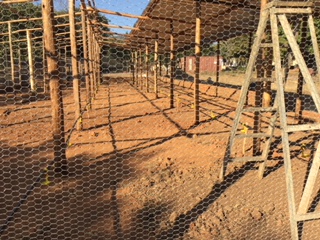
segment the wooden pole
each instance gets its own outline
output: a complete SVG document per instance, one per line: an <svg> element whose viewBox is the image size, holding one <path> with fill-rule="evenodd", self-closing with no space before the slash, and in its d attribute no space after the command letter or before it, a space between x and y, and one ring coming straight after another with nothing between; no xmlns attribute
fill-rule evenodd
<svg viewBox="0 0 320 240"><path fill-rule="evenodd" d="M88 23L89 19L87 19L87 23L88 41L88 52L89 70L89 74L91 94L91 101L95 98L94 87L94 83L93 66L93 62L92 57L93 53L92 44L93 46L92 40L93 42L92 35L91 27Z"/></svg>
<svg viewBox="0 0 320 240"><path fill-rule="evenodd" d="M258 82L256 83L255 96L255 106L257 107L261 107L263 102L263 84L262 82ZM262 78L266 75L263 74L265 73L263 69L263 51L261 51L258 55L256 63L257 74L257 78ZM261 131L261 117L260 112L255 112L254 115L253 133L260 133ZM260 147L261 139L257 138L253 138L253 156L256 156L260 154ZM267 2L267 0L261 0L261 13L265 9ZM264 42L266 37L265 33L262 38L262 42Z"/></svg>
<svg viewBox="0 0 320 240"><path fill-rule="evenodd" d="M23 69L22 64L22 52L20 44L19 43L19 48L18 52L19 56L19 70L20 74L19 75L19 80L18 78L19 82L19 83L21 87L22 79L22 74L23 76L22 71L22 67Z"/></svg>
<svg viewBox="0 0 320 240"><path fill-rule="evenodd" d="M135 86L138 86L139 82L139 73L138 58L138 52L137 49L134 53L135 69Z"/></svg>
<svg viewBox="0 0 320 240"><path fill-rule="evenodd" d="M34 75L34 66L33 57L32 40L31 31L29 30L27 30L27 42L28 54L29 72L29 78L31 91L36 91L36 87Z"/></svg>
<svg viewBox="0 0 320 240"><path fill-rule="evenodd" d="M13 85L15 85L15 72L14 55L13 48L12 31L12 26L11 22L8 22L8 26L9 40L9 47L10 55L11 71L11 80Z"/></svg>
<svg viewBox="0 0 320 240"><path fill-rule="evenodd" d="M139 50L139 60L140 76L140 80L139 85L140 83L140 89L143 89L143 74L142 59L142 50L140 45Z"/></svg>
<svg viewBox="0 0 320 240"><path fill-rule="evenodd" d="M195 45L195 67L194 88L194 124L199 124L200 118L199 97L199 92L200 72L200 68L201 44L201 0L197 0L196 3L196 18Z"/></svg>
<svg viewBox="0 0 320 240"><path fill-rule="evenodd" d="M299 69L298 81L297 88L296 109L295 110L295 117L298 121L299 124L301 124L303 120L302 117L302 113L304 108L303 93L303 85L304 79L301 70ZM307 23L308 18L303 16L301 26L301 35L300 48L305 59L308 60L309 56L307 48L308 44L306 44L307 39L308 21Z"/></svg>
<svg viewBox="0 0 320 240"><path fill-rule="evenodd" d="M75 0L69 0L69 16L70 30L71 52L72 69L73 87L74 100L75 108L75 112L76 130L80 131L83 127L82 128L81 108L80 89L79 70L79 66L77 46L76 34L75 23Z"/></svg>
<svg viewBox="0 0 320 240"><path fill-rule="evenodd" d="M155 98L158 98L158 75L157 77L158 73L158 64L159 66L158 59L158 39L155 40L154 57L154 88Z"/></svg>
<svg viewBox="0 0 320 240"><path fill-rule="evenodd" d="M217 58L216 62L217 60L216 69L216 96L218 96L219 85L220 77L220 41L217 41Z"/></svg>
<svg viewBox="0 0 320 240"><path fill-rule="evenodd" d="M131 66L132 74L132 83L134 86L135 82L135 55L133 51L131 49L131 64L132 68Z"/></svg>
<svg viewBox="0 0 320 240"><path fill-rule="evenodd" d="M148 42L145 46L145 55L146 71L146 80L145 84L146 88L146 92L149 92L149 49Z"/></svg>
<svg viewBox="0 0 320 240"><path fill-rule="evenodd" d="M176 59L175 54L174 37L173 33L174 29L173 27L173 23L172 20L170 24L171 26L170 43L170 108L174 108L174 85L175 69Z"/></svg>
<svg viewBox="0 0 320 240"><path fill-rule="evenodd" d="M44 28L43 32L45 41L44 40L47 62L48 70L48 74L50 81L50 89L52 109L52 126L54 145L53 149L54 151L55 171L58 172L66 173L67 168L66 153L66 147L65 140L63 102L62 97L62 93L60 87L60 81L59 77L57 53L55 45L55 40L53 20L54 9L53 0L42 0L42 8L43 24Z"/></svg>
<svg viewBox="0 0 320 240"><path fill-rule="evenodd" d="M43 36L43 47L42 51L43 57L43 83L44 93L48 93L50 91L49 86L49 81L47 71L47 62L45 46L45 40Z"/></svg>

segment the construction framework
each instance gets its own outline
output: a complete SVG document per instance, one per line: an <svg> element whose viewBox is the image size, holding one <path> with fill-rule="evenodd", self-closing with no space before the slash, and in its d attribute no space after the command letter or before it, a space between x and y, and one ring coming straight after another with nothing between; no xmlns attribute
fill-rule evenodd
<svg viewBox="0 0 320 240"><path fill-rule="evenodd" d="M320 130L319 124L288 125L286 118L286 109L284 91L285 78L280 54L279 33L279 22L289 43L292 54L297 61L301 72L300 83L304 81L309 88L318 112L320 113L320 97L304 59L306 54L298 45L286 15L304 15L299 24L307 25L311 36L317 69L320 70L320 59L314 26L313 15L318 14L318 5L312 1L240 1L236 6L230 1L188 0L168 1L152 1L141 16L96 8L94 1L81 0L81 12L75 12L75 0L69 0L69 14L54 15L53 0L42 0L42 18L12 20L0 23L7 26L8 31L0 34L8 39L0 43L9 45L12 88L17 89L21 81L17 75L14 54L14 43L23 42L27 44L30 90L37 93L39 86L34 75L33 49L39 44L44 55L43 92L50 93L52 112L52 135L54 142L54 161L47 167L59 175L68 173L66 150L68 143L65 135L61 80L59 76L59 59L63 58L66 63L69 49L70 56L75 112L75 129L81 132L83 122L82 115L83 111L90 111L91 105L103 80L101 65L102 51L103 46L111 46L128 50L130 54L130 69L132 76L132 83L142 91L153 92L156 99L162 90L159 81L161 74L161 57L168 53L170 57L168 103L170 109L178 106L175 94L175 68L178 53L193 49L196 63L193 84L193 94L194 124L198 125L201 121L200 116L200 60L202 47L206 45L217 44L218 57L220 53L220 41L244 34L256 33L236 114L220 177L223 182L228 164L232 161L259 162L260 167L259 175L262 179L277 121L279 117L282 137L288 194L292 239L300 239L297 223L320 218L319 212L307 213L309 206L320 164L320 143L316 146L312 164L298 209L296 211L293 177L291 171L290 145L288 138L291 132ZM236 138L253 138L253 156L232 159L232 148ZM121 26L98 22L98 13L138 19L134 27ZM252 112L255 121L252 134L239 134L242 113ZM245 107L250 86L254 81L258 85L254 107ZM12 31L12 26L24 22L42 22L44 27ZM261 113L272 112L268 133L260 131ZM85 107L81 105L80 88L82 75L85 79ZM277 97L272 100L270 92L272 82L277 84ZM175 13L176 5L185 4L186 11L179 15ZM131 33L122 35L109 29L129 29ZM226 21L236 14L243 16L243 21ZM54 19L65 18L70 20L65 24L54 24ZM25 33L26 39L13 40L14 34L20 34ZM20 1L2 1L0 5L34 1ZM301 115L304 104L297 104L296 111ZM151 54L153 58L153 80L150 76ZM272 58L275 63L275 77L272 77L272 63ZM83 48L83 59L80 60L79 47ZM166 5L171 8L164 13L160 11ZM257 65L258 76L254 79L253 72ZM264 54L264 60L258 53L263 47ZM266 62L268 66L264 71L261 62ZM272 38L271 42L266 41L268 33ZM215 81L219 84L219 70ZM299 100L303 93L298 88ZM264 95L265 103L261 102ZM263 150L261 142L265 143ZM270 48L274 49L270 55ZM302 38L307 33L302 33ZM270 106L273 101L275 106ZM63 31L67 27L69 31Z"/></svg>

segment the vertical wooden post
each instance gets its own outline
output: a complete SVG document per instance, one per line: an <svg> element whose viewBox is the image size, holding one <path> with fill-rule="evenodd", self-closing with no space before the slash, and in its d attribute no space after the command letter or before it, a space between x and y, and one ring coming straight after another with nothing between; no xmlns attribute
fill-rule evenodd
<svg viewBox="0 0 320 240"><path fill-rule="evenodd" d="M10 22L8 22L8 26L9 42L9 49L10 55L11 71L11 76L12 84L15 85L15 72L14 55L13 49L12 34L12 23Z"/></svg>
<svg viewBox="0 0 320 240"><path fill-rule="evenodd" d="M143 72L141 71L143 71L142 62L142 53L141 44L139 47L139 66L140 74L139 81L140 89L143 89L143 77L142 79L143 75L142 77Z"/></svg>
<svg viewBox="0 0 320 240"><path fill-rule="evenodd" d="M43 50L42 48L43 52L43 83L44 93L48 93L50 91L49 86L49 81L47 71L47 61L45 45L45 40L43 36Z"/></svg>
<svg viewBox="0 0 320 240"><path fill-rule="evenodd" d="M89 74L91 94L91 103L93 98L94 100L95 96L94 81L93 66L93 62L92 55L93 57L92 40L92 30L89 23L89 19L87 19L87 23L88 43L88 56L89 70Z"/></svg>
<svg viewBox="0 0 320 240"><path fill-rule="evenodd" d="M69 15L70 31L71 53L72 70L73 88L74 99L75 109L75 114L76 128L78 131L83 129L82 128L81 109L80 90L79 69L78 65L79 63L78 59L77 42L76 38L75 19L75 0L69 0Z"/></svg>
<svg viewBox="0 0 320 240"><path fill-rule="evenodd" d="M255 96L255 106L257 107L261 107L263 102L263 82L258 82L256 83ZM266 75L264 75L263 64L263 51L261 51L258 55L256 63L257 74L257 78L262 78ZM253 133L257 133L261 132L261 117L260 112L255 112L254 115L254 120ZM253 138L253 156L259 155L260 153L260 147L261 139L257 138ZM265 9L267 2L267 0L261 0L261 13ZM262 42L264 42L266 37L265 33L262 38Z"/></svg>
<svg viewBox="0 0 320 240"><path fill-rule="evenodd" d="M299 124L301 124L303 119L302 118L302 113L304 108L303 93L303 83L304 79L300 69L299 70L298 80L297 89L296 108L295 111L295 117L298 121ZM308 51L306 48L308 44L306 44L307 38L307 33L308 21L307 23L308 18L306 17L302 17L301 29L301 33L300 38L301 36L300 47L302 53L306 60L307 61L309 57Z"/></svg>
<svg viewBox="0 0 320 240"><path fill-rule="evenodd" d="M84 71L86 90L86 95L87 109L91 109L91 102L90 83L89 68L88 49L88 44L87 29L87 25L86 23L87 19L85 11L86 9L85 0L81 0L81 20L82 28L83 48L83 55L84 59L83 63L84 67Z"/></svg>
<svg viewBox="0 0 320 240"><path fill-rule="evenodd" d="M158 73L158 40L158 36L157 36L155 41L154 56L154 88L155 98L158 98L158 75L157 77Z"/></svg>
<svg viewBox="0 0 320 240"><path fill-rule="evenodd" d="M139 74L138 59L138 52L139 51L135 50L134 55L134 63L135 69L134 67L135 71L135 86L138 86L139 82Z"/></svg>
<svg viewBox="0 0 320 240"><path fill-rule="evenodd" d="M132 78L132 83L134 86L135 82L135 55L133 51L132 50L131 48L131 64Z"/></svg>
<svg viewBox="0 0 320 240"><path fill-rule="evenodd" d="M216 72L216 96L218 96L219 83L220 79L220 42L218 39L217 44L217 55L216 53L217 57Z"/></svg>
<svg viewBox="0 0 320 240"><path fill-rule="evenodd" d="M145 81L146 92L149 92L149 50L148 43L146 43L145 48L145 55L146 71L146 83Z"/></svg>
<svg viewBox="0 0 320 240"><path fill-rule="evenodd" d="M29 72L29 79L31 91L36 91L36 86L34 76L34 66L33 57L32 40L31 32L30 30L26 30L27 34L27 44L28 54Z"/></svg>
<svg viewBox="0 0 320 240"><path fill-rule="evenodd" d="M170 108L174 108L174 83L175 71L175 67L176 61L175 52L174 47L175 49L174 42L174 36L173 34L174 30L173 26L173 22L172 20L170 24L171 26L170 43Z"/></svg>
<svg viewBox="0 0 320 240"><path fill-rule="evenodd" d="M100 86L103 80L103 77L101 71L101 58L102 54L101 51L101 47L97 41L97 50L98 48L97 60L98 74L99 84Z"/></svg>
<svg viewBox="0 0 320 240"><path fill-rule="evenodd" d="M64 130L64 117L63 106L62 93L60 87L60 80L58 76L59 72L58 67L57 53L55 45L54 24L54 9L53 0L42 0L42 7L43 30L46 55L48 68L48 73L50 81L50 89L52 109L52 125L54 145L54 151L55 171L60 172L65 172L67 167L66 156L66 148Z"/></svg>
<svg viewBox="0 0 320 240"><path fill-rule="evenodd" d="M196 17L195 44L195 67L194 88L194 124L199 124L200 118L199 97L199 92L200 72L200 68L201 44L201 0L197 0L196 3Z"/></svg>
<svg viewBox="0 0 320 240"><path fill-rule="evenodd" d="M20 44L19 43L19 48L18 52L19 56L19 72L20 72L18 81L19 81L20 86L21 86L22 80L22 74L23 76L22 71L22 67L23 69L22 64L22 53L23 55L21 48Z"/></svg>

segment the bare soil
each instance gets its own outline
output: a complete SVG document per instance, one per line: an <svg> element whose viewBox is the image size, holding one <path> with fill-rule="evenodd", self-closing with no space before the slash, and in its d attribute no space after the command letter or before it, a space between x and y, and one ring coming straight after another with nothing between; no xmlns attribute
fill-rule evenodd
<svg viewBox="0 0 320 240"><path fill-rule="evenodd" d="M228 83L244 76L229 76L218 86L201 84L201 123L194 126L193 90L192 82L176 80L176 108L169 109L167 81L162 79L159 98L133 85L126 75L108 75L100 87L91 109L83 113L83 131L74 131L74 110L72 90L64 90L64 104L66 128L66 137L70 139L67 151L70 175L57 179L48 174L40 174L53 157L51 134L51 116L50 101L44 98L33 101L17 103L4 102L0 108L1 135L0 170L0 226L6 226L0 239L189 239L199 240L210 239L290 239L290 233L285 176L282 157L282 145L277 131L264 179L258 180L258 164L229 164L225 181L219 183L218 178L239 97L239 87ZM296 146L292 156L297 199L300 195L306 171L310 164L310 158L301 156L301 144L313 145L320 136L314 133L291 135L292 147ZM303 239L319 239L319 221L311 221L303 225ZM311 105L304 113L306 121L319 122L319 114L313 113ZM311 204L315 210L318 198ZM294 115L290 113L289 118L294 122ZM14 216L6 221L15 209ZM250 102L254 96L250 93ZM249 116L247 121L253 121Z"/></svg>

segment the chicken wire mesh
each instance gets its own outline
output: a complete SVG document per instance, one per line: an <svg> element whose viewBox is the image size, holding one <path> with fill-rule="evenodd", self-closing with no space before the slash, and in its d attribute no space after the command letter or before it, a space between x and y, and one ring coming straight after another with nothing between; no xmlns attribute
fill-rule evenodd
<svg viewBox="0 0 320 240"><path fill-rule="evenodd" d="M193 1L189 0L95 1L55 1L45 0L41 2L0 0L0 119L1 132L0 165L0 239L247 239L318 239L319 231L318 194L319 142L319 59L317 37L320 27L317 1Z"/></svg>

